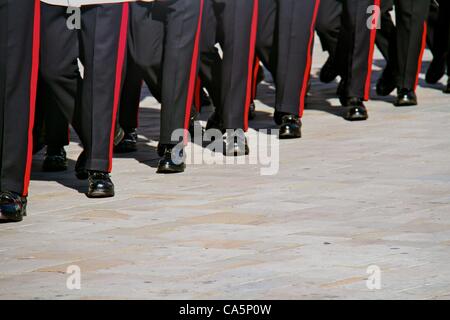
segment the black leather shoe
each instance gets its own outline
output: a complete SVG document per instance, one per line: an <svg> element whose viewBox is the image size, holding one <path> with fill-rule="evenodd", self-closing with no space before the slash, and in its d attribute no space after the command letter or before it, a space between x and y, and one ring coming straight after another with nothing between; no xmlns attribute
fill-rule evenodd
<svg viewBox="0 0 450 320"><path fill-rule="evenodd" d="M67 170L68 166L67 158L66 153L64 147L54 147L48 146L46 156L43 163L43 171L46 172L59 172Z"/></svg>
<svg viewBox="0 0 450 320"><path fill-rule="evenodd" d="M301 119L297 116L292 114L288 114L279 112L276 112L275 115L276 122L280 125L279 132L279 139L292 139L301 138L302 134L301 133L302 124Z"/></svg>
<svg viewBox="0 0 450 320"><path fill-rule="evenodd" d="M446 67L446 62L445 55L444 57L434 58L430 64L426 74L426 78L425 79L427 83L431 84L435 84L445 75Z"/></svg>
<svg viewBox="0 0 450 320"><path fill-rule="evenodd" d="M105 198L114 197L115 193L114 189L114 185L110 178L110 175L107 173L96 171L89 171L89 189L87 195L90 198Z"/></svg>
<svg viewBox="0 0 450 320"><path fill-rule="evenodd" d="M349 121L364 121L368 119L368 113L366 108L361 98L351 97L346 99L346 104L347 108L344 115L344 119L348 120Z"/></svg>
<svg viewBox="0 0 450 320"><path fill-rule="evenodd" d="M241 128L236 130L227 130L227 135L225 141L224 155L232 157L243 156L249 155L250 152L247 139L245 133Z"/></svg>
<svg viewBox="0 0 450 320"><path fill-rule="evenodd" d="M220 131L224 134L226 130L224 130L223 125L223 123L219 116L217 112L214 112L207 121L206 130L215 129Z"/></svg>
<svg viewBox="0 0 450 320"><path fill-rule="evenodd" d="M15 193L11 192L0 192L0 223L17 222L21 222L26 214L27 198Z"/></svg>
<svg viewBox="0 0 450 320"><path fill-rule="evenodd" d="M418 104L417 99L417 97L414 91L409 89L398 89L398 93L396 101L394 103L395 106L400 107L416 106Z"/></svg>
<svg viewBox="0 0 450 320"><path fill-rule="evenodd" d="M137 146L138 136L137 131L136 129L132 129L124 132L124 136L120 143L115 146L114 151L116 153L129 153L136 152L137 150Z"/></svg>
<svg viewBox="0 0 450 320"><path fill-rule="evenodd" d="M250 105L249 109L249 113L248 116L249 120L254 120L256 117L256 106L254 102L254 100Z"/></svg>
<svg viewBox="0 0 450 320"><path fill-rule="evenodd" d="M185 171L186 166L184 160L184 150L178 150L180 151L175 150L175 146L171 145L158 145L158 152L162 158L159 162L157 172L159 174L168 174L181 173Z"/></svg>
<svg viewBox="0 0 450 320"><path fill-rule="evenodd" d="M86 154L87 153L83 150L81 154L79 156L76 163L75 167L75 171L76 177L80 180L84 180L88 179L89 174L86 168L87 159Z"/></svg>
<svg viewBox="0 0 450 320"><path fill-rule="evenodd" d="M320 72L320 81L324 83L329 83L335 80L338 75L338 74L333 61L330 56L323 66Z"/></svg>

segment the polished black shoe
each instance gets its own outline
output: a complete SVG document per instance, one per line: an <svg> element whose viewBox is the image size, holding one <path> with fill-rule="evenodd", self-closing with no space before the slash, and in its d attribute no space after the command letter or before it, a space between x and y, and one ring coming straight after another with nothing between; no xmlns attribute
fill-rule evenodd
<svg viewBox="0 0 450 320"><path fill-rule="evenodd" d="M157 172L159 174L168 174L181 173L185 171L186 166L184 160L184 149L178 150L172 145L158 145L158 153L162 158L159 162Z"/></svg>
<svg viewBox="0 0 450 320"><path fill-rule="evenodd" d="M377 82L376 87L376 91L377 95L382 96L387 96L391 94L396 88L396 84L395 83L393 77L388 77L382 76Z"/></svg>
<svg viewBox="0 0 450 320"><path fill-rule="evenodd" d="M79 156L76 163L75 168L75 173L76 177L80 180L84 180L88 179L89 175L87 169L86 170L87 159L86 152L83 150L81 154Z"/></svg>
<svg viewBox="0 0 450 320"><path fill-rule="evenodd" d="M129 153L136 152L137 150L138 135L136 129L132 129L124 132L124 136L120 143L115 146L114 148L114 152L117 153Z"/></svg>
<svg viewBox="0 0 450 320"><path fill-rule="evenodd" d="M295 139L303 137L301 131L302 123L300 117L292 114L288 114L279 112L276 112L275 115L276 122L280 125L279 132L279 139Z"/></svg>
<svg viewBox="0 0 450 320"><path fill-rule="evenodd" d="M11 192L0 192L0 223L17 222L21 222L26 214L27 198L15 193Z"/></svg>
<svg viewBox="0 0 450 320"><path fill-rule="evenodd" d="M368 119L368 113L366 108L361 98L351 97L346 99L346 107L347 109L345 110L344 119L348 120L349 121L364 121Z"/></svg>
<svg viewBox="0 0 450 320"><path fill-rule="evenodd" d="M405 89L398 89L398 93L396 101L394 103L395 106L400 107L416 106L418 104L417 99L417 97L414 91L415 90Z"/></svg>
<svg viewBox="0 0 450 320"><path fill-rule="evenodd" d="M227 130L227 134L225 139L224 154L226 156L235 157L240 156L244 156L249 155L250 152L247 139L245 133L241 128L236 130Z"/></svg>
<svg viewBox="0 0 450 320"><path fill-rule="evenodd" d="M430 64L425 77L426 82L430 84L435 84L445 75L446 67L446 62L445 55L444 57L434 58Z"/></svg>
<svg viewBox="0 0 450 320"><path fill-rule="evenodd" d="M250 105L249 109L249 113L248 116L249 120L254 120L256 117L256 106L254 102L254 100Z"/></svg>
<svg viewBox="0 0 450 320"><path fill-rule="evenodd" d="M114 189L114 185L110 178L110 176L108 173L96 171L89 171L89 189L86 197L93 198L105 198L114 197L115 193Z"/></svg>
<svg viewBox="0 0 450 320"><path fill-rule="evenodd" d="M46 156L43 163L43 171L46 172L59 172L67 170L68 166L67 156L64 147L54 147L48 146Z"/></svg>
<svg viewBox="0 0 450 320"><path fill-rule="evenodd" d="M320 81L324 83L329 83L333 81L337 78L338 74L333 60L332 60L330 56L323 66L320 72Z"/></svg>
<svg viewBox="0 0 450 320"><path fill-rule="evenodd" d="M214 112L210 117L207 122L206 127L207 132L208 130L215 129L220 131L223 133L225 133L225 129L223 127L223 123L219 116L217 112Z"/></svg>

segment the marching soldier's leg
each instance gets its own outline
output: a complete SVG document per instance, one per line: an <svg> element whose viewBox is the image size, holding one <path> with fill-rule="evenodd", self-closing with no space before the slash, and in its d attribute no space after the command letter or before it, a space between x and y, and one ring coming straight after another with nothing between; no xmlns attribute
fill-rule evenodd
<svg viewBox="0 0 450 320"><path fill-rule="evenodd" d="M121 142L114 148L114 152L119 153L127 153L137 151L137 134L139 111L140 99L143 80L143 75L141 70L135 62L130 54L128 54L127 59L125 80L123 86L119 110L119 123L125 133L125 135Z"/></svg>
<svg viewBox="0 0 450 320"><path fill-rule="evenodd" d="M277 28L278 18L278 7L277 0L259 0L258 20L258 24L256 42L256 56L261 62L272 74L275 79L278 56L277 38L275 33Z"/></svg>
<svg viewBox="0 0 450 320"><path fill-rule="evenodd" d="M203 7L200 1L177 0L172 2L136 3L130 4L129 54L141 71L142 76L157 100L162 103L162 112L161 123L170 126L177 110L179 129L183 130L185 118L180 116L187 107L187 100L193 101L194 90L191 86L191 79L194 83L197 75L197 65L198 51L193 48L198 48L201 11ZM172 141L172 134L167 127L161 126L161 140L157 151L163 159L157 172L164 173L180 172L184 170L184 163L176 164L172 161L171 154L172 149L179 141ZM195 61L195 73L193 76L191 68ZM182 108L181 113L175 107ZM197 58L193 58L196 54Z"/></svg>
<svg viewBox="0 0 450 320"><path fill-rule="evenodd" d="M449 47L450 23L450 3L447 1L439 1L439 6L437 10L434 5L431 7L433 14L430 14L430 18L428 19L429 43L430 48L433 54L433 59L427 71L426 78L427 83L434 84L438 82L445 74L447 65L447 60ZM430 21L432 16L434 16L434 21Z"/></svg>
<svg viewBox="0 0 450 320"><path fill-rule="evenodd" d="M189 128L191 121L191 111L193 103L195 88L198 73L199 49L204 0L178 0L170 3L161 2L168 10L164 48L164 56L162 70L162 100L160 143L159 152L162 158L158 166L158 173L176 173L184 171L185 167L182 157L183 151L176 147L179 143L186 144L189 137Z"/></svg>
<svg viewBox="0 0 450 320"><path fill-rule="evenodd" d="M381 76L378 80L376 86L376 91L379 96L387 96L396 89L395 78L395 74L397 59L396 32L396 28L392 19L391 12L393 8L393 0L385 0L381 2L381 11L380 28L377 32L376 41L377 46L383 55L387 63L385 68Z"/></svg>
<svg viewBox="0 0 450 320"><path fill-rule="evenodd" d="M431 0L395 0L396 12L397 40L397 60L396 81L398 92L398 97L394 104L397 106L412 106L417 105L417 99L415 91L418 84L419 76L421 70L423 54L426 46L427 32L427 19L430 6Z"/></svg>
<svg viewBox="0 0 450 320"><path fill-rule="evenodd" d="M128 52L126 78L122 94L123 98L121 103L128 101L132 104L136 104L140 98L140 93L142 84L142 80L144 80L155 99L161 102L162 80L162 68L164 40L165 35L164 30L168 12L165 9L166 4L159 2L138 2L130 4L128 44ZM138 124L133 113L130 113L124 118L126 123L120 124L128 127ZM131 92L131 99L126 98Z"/></svg>
<svg viewBox="0 0 450 320"><path fill-rule="evenodd" d="M114 186L109 176L112 169L113 148L117 137L115 132L118 109L126 51L126 44L128 25L128 3L98 5L82 7L81 12L81 19L80 46L81 58L84 64L84 75L81 96L82 119L81 125L87 139L85 146L86 168L89 174L89 188L88 197L95 198L114 197Z"/></svg>
<svg viewBox="0 0 450 320"><path fill-rule="evenodd" d="M45 143L47 147L46 156L43 163L43 171L50 172L66 171L68 166L66 152L64 148L65 146L69 145L69 125L67 120L60 108L58 106L53 97L48 93L44 93L45 96L44 101L45 105L43 106L44 112Z"/></svg>
<svg viewBox="0 0 450 320"><path fill-rule="evenodd" d="M444 40L447 45L446 54L447 57L446 62L448 79L447 80L447 84L443 91L444 93L449 94L450 94L450 18L449 20L450 14L450 3L447 1L439 1L443 4L441 5L442 11L442 17L446 22L445 29L447 32L447 38L442 39Z"/></svg>
<svg viewBox="0 0 450 320"><path fill-rule="evenodd" d="M394 29L395 27L391 14L391 12L393 9L393 0L381 0L380 15L380 27L377 32L376 39L376 44L386 61L389 57L389 53L390 47L389 45L393 39L393 34L395 35Z"/></svg>
<svg viewBox="0 0 450 320"><path fill-rule="evenodd" d="M368 8L371 6L380 6L380 0L345 0L342 21L342 27L338 47L338 57L342 79L338 89L338 93L342 105L346 107L344 118L350 121L364 120L368 119L368 113L363 101L368 100L370 96L372 63L376 34L379 18L376 8L368 14Z"/></svg>
<svg viewBox="0 0 450 320"><path fill-rule="evenodd" d="M41 41L40 72L42 81L47 89L45 94L51 105L58 106L60 111L59 115L63 114L67 120L72 125L85 148L89 138L90 132L83 131L81 125L81 108L79 108L81 88L81 78L77 60L79 56L79 30L76 29L70 30L67 25L67 7L61 6L49 5L45 3L41 3ZM85 151L80 156L75 169L78 179L87 179L87 173L85 169ZM47 136L51 139L54 134L50 132ZM63 135L64 139L68 136L68 130ZM64 130L58 128L58 132ZM48 112L53 113L53 109Z"/></svg>
<svg viewBox="0 0 450 320"><path fill-rule="evenodd" d="M275 119L276 123L280 125L280 139L301 138L301 120L304 111L312 62L312 55L314 39L315 23L320 4L320 0L285 0L279 2L278 16L280 17L278 25L278 60L276 74L276 86L277 90Z"/></svg>
<svg viewBox="0 0 450 320"><path fill-rule="evenodd" d="M220 83L220 99L222 126L222 130L229 130L227 137L227 146L226 155L230 155L234 156L248 154L248 147L244 132L248 130L248 126L249 110L252 98L252 89L253 67L255 56L255 47L257 30L258 8L258 0L250 0L246 1L234 0L214 0L214 9L218 21L217 30L217 37L222 49L223 54Z"/></svg>
<svg viewBox="0 0 450 320"><path fill-rule="evenodd" d="M322 44L322 48L329 53L329 58L321 70L320 75L320 80L325 83L328 83L334 80L338 75L335 65L335 58L341 24L342 4L337 0L321 0L320 6L317 18L316 26L316 30Z"/></svg>
<svg viewBox="0 0 450 320"><path fill-rule="evenodd" d="M37 81L38 76L39 38L39 0L0 0L0 152L0 222L20 222L26 214L26 204L30 177L33 147L33 131Z"/></svg>
<svg viewBox="0 0 450 320"><path fill-rule="evenodd" d="M221 120L222 109L220 97L220 90L221 70L222 60L216 47L217 41L217 25L218 21L214 9L214 0L205 0L202 21L202 28L200 46L200 57L199 74L202 84L208 91L215 109L206 129L210 129L213 123L219 123ZM212 126L214 127L220 126L220 124L216 124Z"/></svg>

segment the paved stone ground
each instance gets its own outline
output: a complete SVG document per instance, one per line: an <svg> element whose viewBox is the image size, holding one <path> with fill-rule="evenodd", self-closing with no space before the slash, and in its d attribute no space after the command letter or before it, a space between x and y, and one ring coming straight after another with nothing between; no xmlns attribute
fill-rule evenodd
<svg viewBox="0 0 450 320"><path fill-rule="evenodd" d="M0 298L5 299L97 299L102 298L217 299L221 298L270 299L358 298L369 299L450 299L450 137L450 96L442 95L440 86L426 86L422 80L418 93L421 105L416 108L396 109L390 103L394 98L376 99L369 103L371 120L363 123L349 123L341 118L337 100L333 98L336 84L322 85L314 78L304 122L304 139L280 143L280 172L274 176L261 176L259 165L239 165L227 166L191 165L185 174L174 176L155 175L156 156L155 149L158 132L158 106L152 98L146 97L142 102L140 152L116 159L114 175L118 195L114 199L91 201L84 196L85 184L74 179L73 166L80 149L74 142L67 151L71 160L71 171L60 175L41 173L42 153L35 160L28 218L21 224L0 225ZM273 87L266 83L260 87L257 119L251 124L256 128L272 128ZM82 289L71 291L66 288L66 268L76 264L82 269ZM366 285L367 267L377 265L382 271L382 290L369 290ZM317 48L313 73L317 73L326 56ZM374 81L378 77L381 61L377 55Z"/></svg>

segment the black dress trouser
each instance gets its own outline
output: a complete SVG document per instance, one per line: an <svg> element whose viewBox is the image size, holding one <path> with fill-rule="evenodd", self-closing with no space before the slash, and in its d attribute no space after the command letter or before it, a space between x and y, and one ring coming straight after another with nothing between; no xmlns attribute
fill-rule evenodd
<svg viewBox="0 0 450 320"><path fill-rule="evenodd" d="M312 63L312 55L316 18L319 10L320 0L260 0L258 31L256 47L258 57L271 72L275 80L276 86L276 110L280 112L303 116L305 101Z"/></svg>
<svg viewBox="0 0 450 320"><path fill-rule="evenodd" d="M429 25L428 29L429 33L428 41L431 52L432 51L434 59L438 60L446 60L447 66L447 73L450 74L450 6L450 2L447 0L438 0L439 7L437 8L433 5L433 14L430 14L428 25Z"/></svg>
<svg viewBox="0 0 450 320"><path fill-rule="evenodd" d="M69 30L66 25L68 16L66 7L49 5L42 3L41 43L41 74L52 95L54 100L77 132L86 152L87 162L86 169L96 171L111 172L114 140L114 133L122 83L123 66L126 53L126 42L128 22L128 3L97 5L81 7L81 29ZM83 63L84 73L81 80L77 58Z"/></svg>
<svg viewBox="0 0 450 320"><path fill-rule="evenodd" d="M255 52L259 0L205 0L205 8L201 46L201 56L200 77L203 84L210 94L217 112L222 117L224 129L248 129L248 115L252 97L252 77ZM219 42L224 58L220 57L216 47Z"/></svg>
<svg viewBox="0 0 450 320"><path fill-rule="evenodd" d="M122 120L131 126L137 125L136 112L124 108L136 108L143 78L156 99L161 102L161 121L160 144L177 144L183 137L179 135L173 136L178 130L184 130L184 141L186 141L198 70L199 47L204 0L175 0L149 3L139 2L130 4L130 19L128 53L129 51L127 78L127 83L123 93L121 114L134 115L135 122L130 118ZM130 92L130 98L124 98Z"/></svg>
<svg viewBox="0 0 450 320"><path fill-rule="evenodd" d="M355 97L368 100L370 92L373 53L377 30L378 17L373 10L367 10L372 6L380 6L380 0L343 0L343 12L341 18L341 27L336 56L336 63L344 85L342 94L347 97Z"/></svg>
<svg viewBox="0 0 450 320"><path fill-rule="evenodd" d="M335 61L336 52L341 25L342 6L342 2L338 0L321 0L321 3L316 25L316 30L319 36L323 49L329 53L332 61ZM393 9L393 0L381 0L381 28L377 30L376 41L376 45L387 60L388 56L388 47L390 40L392 28L395 28L392 20L390 11Z"/></svg>
<svg viewBox="0 0 450 320"><path fill-rule="evenodd" d="M18 193L24 196L28 195L28 190L31 168L33 145L33 130L38 72L39 42L39 0L0 0L0 191L10 191Z"/></svg>
<svg viewBox="0 0 450 320"><path fill-rule="evenodd" d="M426 46L427 32L427 21L431 0L394 0L396 20L396 27L392 29L393 39L389 44L390 48L387 68L393 70L397 87L406 89L415 90L418 84L419 74L421 70L423 53Z"/></svg>
<svg viewBox="0 0 450 320"><path fill-rule="evenodd" d="M60 148L66 146L70 143L70 134L68 121L64 114L59 107L44 81L39 78L38 85L34 132L35 137L34 138L38 145L42 144L51 148Z"/></svg>

